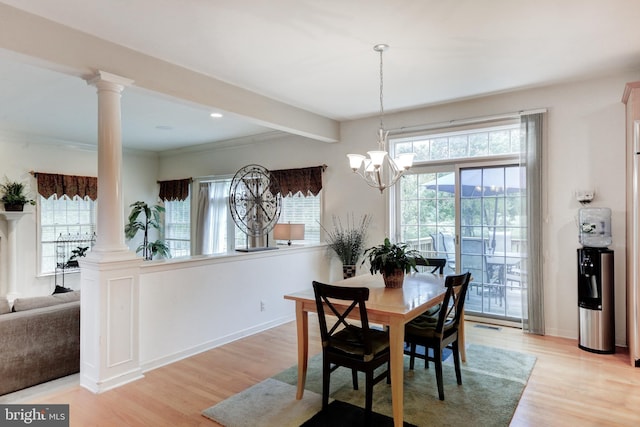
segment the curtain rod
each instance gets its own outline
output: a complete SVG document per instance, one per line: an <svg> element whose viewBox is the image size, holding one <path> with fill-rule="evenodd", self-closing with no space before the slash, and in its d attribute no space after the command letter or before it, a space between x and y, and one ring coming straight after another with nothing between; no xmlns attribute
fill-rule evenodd
<svg viewBox="0 0 640 427"><path fill-rule="evenodd" d="M486 122L505 119L516 118L524 115L542 113L546 113L548 109L544 108L528 110L520 110L520 111L489 116L482 116L463 119L455 119L447 121L435 123L411 126L397 128L388 130L390 134L398 134L410 132L424 131L449 127L453 125L462 125Z"/></svg>
<svg viewBox="0 0 640 427"><path fill-rule="evenodd" d="M226 174L222 175L216 175L202 176L194 178L194 180L199 180L201 184L202 183L212 182L218 179L230 179L235 175L231 174ZM317 167L321 167L323 172L329 167L325 164L322 164ZM304 168L296 168L299 169L306 169Z"/></svg>

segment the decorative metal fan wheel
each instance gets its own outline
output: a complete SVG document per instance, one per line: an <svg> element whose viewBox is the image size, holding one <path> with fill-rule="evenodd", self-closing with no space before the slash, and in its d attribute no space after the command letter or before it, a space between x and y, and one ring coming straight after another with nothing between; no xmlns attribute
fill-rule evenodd
<svg viewBox="0 0 640 427"><path fill-rule="evenodd" d="M263 236L270 232L278 221L281 210L281 197L278 183L271 175L267 169L259 165L252 164L244 167L237 171L230 186L229 201L231 214L235 223L247 236L254 237Z"/></svg>

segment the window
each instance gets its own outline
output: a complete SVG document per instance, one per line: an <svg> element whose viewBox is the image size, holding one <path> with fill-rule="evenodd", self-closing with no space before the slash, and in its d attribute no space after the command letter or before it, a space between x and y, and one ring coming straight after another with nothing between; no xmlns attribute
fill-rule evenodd
<svg viewBox="0 0 640 427"><path fill-rule="evenodd" d="M194 248L193 254L213 254L246 247L249 240L247 236L240 228L236 226L229 209L229 194L232 176L198 178L194 187L194 226L193 230ZM307 168L272 171L279 174L278 179L281 191L289 195L281 198L282 204L278 222L305 223L305 240L297 243L320 243L321 189L321 173L324 167ZM269 245L275 244L270 238ZM309 194L304 198L302 192Z"/></svg>
<svg viewBox="0 0 640 427"><path fill-rule="evenodd" d="M320 193L316 196L311 195L304 197L299 193L296 195L282 198L282 209L278 223L284 223L288 222L295 223L305 223L305 241L296 243L320 243L320 205L321 197Z"/></svg>
<svg viewBox="0 0 640 427"><path fill-rule="evenodd" d="M219 253L247 246L247 236L236 226L229 212L228 202L231 179L225 177L199 182L199 211L197 215L196 237L195 254ZM320 219L321 195L303 197L300 193L282 198L282 205L279 222L305 223L305 238L304 243L318 243L320 239ZM232 240L228 242L227 236L233 236Z"/></svg>
<svg viewBox="0 0 640 427"><path fill-rule="evenodd" d="M165 209L164 222L164 239L168 246L172 257L181 257L190 255L190 216L191 212L190 207L190 195L185 200L179 201L169 201L165 200L164 205Z"/></svg>
<svg viewBox="0 0 640 427"><path fill-rule="evenodd" d="M288 222L305 224L305 243L320 243L320 235L322 174L326 166L316 166L304 168L275 170L271 172L280 186L281 194L285 195L282 199L282 208L278 223L284 223Z"/></svg>
<svg viewBox="0 0 640 427"><path fill-rule="evenodd" d="M522 296L526 291L526 272L522 261L526 259L527 231L523 221L523 209L527 188L523 179L525 168L519 164L520 144L520 123L514 122L505 124L397 139L391 142L396 154L413 150L417 153L415 165L394 190L392 197L391 217L394 218L391 231L398 241L406 242L425 256L447 258L446 273L471 271L473 279L470 285L465 311L475 315L516 322L522 318Z"/></svg>
<svg viewBox="0 0 640 427"><path fill-rule="evenodd" d="M462 159L508 155L518 155L520 151L520 126L518 122L511 124L471 129L421 136L396 139L392 141L396 154L415 152L414 162L442 161L452 159Z"/></svg>
<svg viewBox="0 0 640 427"><path fill-rule="evenodd" d="M55 272L56 264L56 241L60 236L75 235L92 235L96 228L96 202L88 198L84 199L77 196L71 199L66 196L60 198L54 195L47 199L42 196L38 198L40 218L40 274L49 274Z"/></svg>

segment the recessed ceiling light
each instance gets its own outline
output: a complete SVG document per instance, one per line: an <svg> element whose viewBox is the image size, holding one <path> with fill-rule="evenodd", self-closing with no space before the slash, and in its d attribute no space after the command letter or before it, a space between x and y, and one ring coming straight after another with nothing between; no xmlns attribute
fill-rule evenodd
<svg viewBox="0 0 640 427"><path fill-rule="evenodd" d="M219 118L223 117L223 114L214 112L209 115L213 118Z"/></svg>

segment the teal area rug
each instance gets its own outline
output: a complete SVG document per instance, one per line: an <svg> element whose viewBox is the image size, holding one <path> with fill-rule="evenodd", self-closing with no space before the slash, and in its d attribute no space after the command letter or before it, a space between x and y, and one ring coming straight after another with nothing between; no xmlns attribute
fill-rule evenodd
<svg viewBox="0 0 640 427"><path fill-rule="evenodd" d="M404 419L407 425L424 426L508 426L535 363L535 357L527 354L477 345L468 345L467 350L467 362L462 364L462 386L457 386L452 358L445 360L443 369L445 401L438 400L434 368L424 369L422 361L416 363L416 370L408 371L409 358L405 356L404 395ZM203 415L227 427L297 427L312 419L321 410L321 354L310 358L307 376L306 390L302 401L295 400L297 377L297 366L292 367L214 406L203 411ZM360 390L354 391L351 384L351 371L340 367L331 375L331 399L358 407L364 406L364 377L361 382ZM383 420L392 416L390 386L383 381L374 387L373 409ZM347 425L358 425L354 421Z"/></svg>

